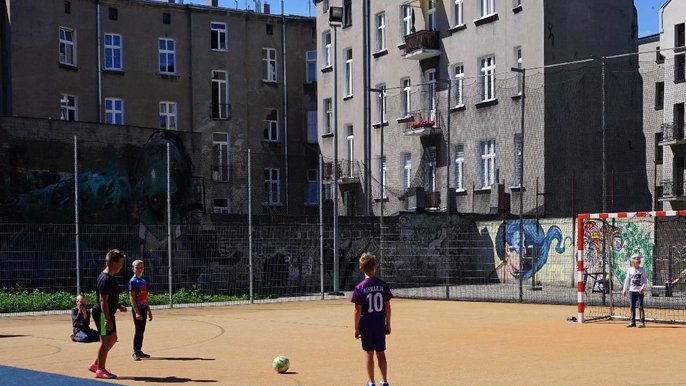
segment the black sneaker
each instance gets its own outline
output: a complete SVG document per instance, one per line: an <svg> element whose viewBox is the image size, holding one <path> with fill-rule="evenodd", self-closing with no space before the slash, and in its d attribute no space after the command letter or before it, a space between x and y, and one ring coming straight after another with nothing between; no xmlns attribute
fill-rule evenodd
<svg viewBox="0 0 686 386"><path fill-rule="evenodd" d="M139 357L142 358L148 358L152 357L150 355L145 353L141 351L139 351L138 354Z"/></svg>
<svg viewBox="0 0 686 386"><path fill-rule="evenodd" d="M139 353L138 352L134 352L132 355L132 359L135 361L140 361L141 359L141 357Z"/></svg>

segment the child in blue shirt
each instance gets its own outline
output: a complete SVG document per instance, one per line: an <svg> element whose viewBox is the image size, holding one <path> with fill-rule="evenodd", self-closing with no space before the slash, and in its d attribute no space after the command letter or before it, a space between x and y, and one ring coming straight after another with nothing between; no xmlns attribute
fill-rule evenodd
<svg viewBox="0 0 686 386"><path fill-rule="evenodd" d="M148 305L147 288L147 284L146 280L142 278L144 267L142 260L135 260L132 264L132 269L134 273L128 284L129 296L132 307L131 307L135 329L133 344L133 350L132 359L137 362L142 358L150 358L150 356L142 351L143 338L146 326L146 319L152 321L153 317L152 312Z"/></svg>

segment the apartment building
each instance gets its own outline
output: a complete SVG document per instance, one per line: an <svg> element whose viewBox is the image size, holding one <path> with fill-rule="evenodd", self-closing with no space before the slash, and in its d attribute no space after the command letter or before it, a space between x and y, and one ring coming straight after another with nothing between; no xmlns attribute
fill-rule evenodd
<svg viewBox="0 0 686 386"><path fill-rule="evenodd" d="M681 1L667 0L659 10L659 42L661 59L664 63L664 78L660 79L662 94L660 98L662 105L660 110L661 114L661 140L658 145L662 157L661 162L662 168L660 201L664 210L681 210L686 209L685 177L686 167L686 140L684 136L684 108L686 101L686 39L685 35L686 15L686 2ZM652 129L657 129L656 124Z"/></svg>
<svg viewBox="0 0 686 386"><path fill-rule="evenodd" d="M83 139L118 140L106 128L113 125L195 133L185 145L193 160L192 171L206 213L247 213L250 201L254 213L317 213L318 160L319 152L316 136L316 35L314 18L271 14L268 8L249 10L218 7L218 0L208 0L203 4L185 4L181 1L113 0L3 0L0 24L0 115L93 123L94 130L80 132ZM251 154L252 196L248 196L248 150Z"/></svg>
<svg viewBox="0 0 686 386"><path fill-rule="evenodd" d="M484 214L571 215L575 213L643 209L650 206L650 194L646 183L645 142L641 127L641 97L637 60L620 55L637 51L637 16L631 0L582 0L578 1L528 0L373 1L317 0L318 61L321 74L318 89L320 144L324 157L337 166L324 169L325 190L338 189L342 214L361 215L369 206L378 215L383 202L385 214L416 209ZM365 89L364 5L369 3L369 89ZM330 7L342 8L341 26L330 23ZM365 108L369 108L369 126L363 121Z"/></svg>

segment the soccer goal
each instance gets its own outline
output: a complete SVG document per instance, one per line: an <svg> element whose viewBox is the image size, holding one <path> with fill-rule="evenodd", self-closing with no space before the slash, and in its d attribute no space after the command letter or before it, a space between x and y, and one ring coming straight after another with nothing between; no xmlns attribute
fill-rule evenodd
<svg viewBox="0 0 686 386"><path fill-rule="evenodd" d="M630 263L630 256L636 252L642 256L642 263L648 277L648 288L643 302L647 321L674 323L686 323L686 210L678 211L637 212L582 214L577 216L577 286L578 322L606 319L628 319L629 315L628 297L622 296L622 289L627 269Z"/></svg>

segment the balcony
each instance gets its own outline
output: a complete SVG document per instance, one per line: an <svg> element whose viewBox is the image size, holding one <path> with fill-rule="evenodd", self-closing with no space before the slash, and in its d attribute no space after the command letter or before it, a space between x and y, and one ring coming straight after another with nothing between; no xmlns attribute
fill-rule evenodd
<svg viewBox="0 0 686 386"><path fill-rule="evenodd" d="M671 146L675 146L682 145L686 144L686 140L684 137L684 126L683 122L679 123L665 123L661 124L661 128L663 135L663 140L658 144L664 146L666 145Z"/></svg>
<svg viewBox="0 0 686 386"><path fill-rule="evenodd" d="M683 181L675 181L670 179L661 180L662 192L662 196L657 199L660 201L686 201L686 197L684 195L684 187Z"/></svg>
<svg viewBox="0 0 686 386"><path fill-rule="evenodd" d="M440 56L441 52L439 45L439 36L437 31L426 30L422 30L405 36L405 53L403 56L404 59L418 60L419 61L438 56Z"/></svg>
<svg viewBox="0 0 686 386"><path fill-rule="evenodd" d="M442 134L442 130L439 125L438 114L436 109L425 109L411 112L410 115L411 119L406 122L405 121L404 134L410 136L423 136L438 135Z"/></svg>
<svg viewBox="0 0 686 386"><path fill-rule="evenodd" d="M338 184L346 184L359 183L360 181L361 169L358 161L339 160L337 164ZM333 162L325 162L323 172L325 181L331 181L333 178Z"/></svg>

